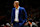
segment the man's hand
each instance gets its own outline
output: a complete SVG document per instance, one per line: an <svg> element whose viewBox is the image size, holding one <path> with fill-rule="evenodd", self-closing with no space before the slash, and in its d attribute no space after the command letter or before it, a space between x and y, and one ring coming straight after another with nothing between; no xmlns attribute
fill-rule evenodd
<svg viewBox="0 0 40 27"><path fill-rule="evenodd" d="M11 25L13 25L12 23Z"/></svg>
<svg viewBox="0 0 40 27"><path fill-rule="evenodd" d="M13 27L13 24L10 25Z"/></svg>

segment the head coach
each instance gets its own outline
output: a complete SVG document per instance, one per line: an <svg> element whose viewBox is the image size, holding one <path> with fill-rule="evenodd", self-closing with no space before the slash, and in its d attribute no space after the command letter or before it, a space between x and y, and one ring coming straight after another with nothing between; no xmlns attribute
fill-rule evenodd
<svg viewBox="0 0 40 27"><path fill-rule="evenodd" d="M24 27L24 23L26 22L27 18L27 13L25 9L25 8L19 6L19 1L14 1L14 4L13 4L15 8L12 8L11 17L11 25L13 25L13 27Z"/></svg>

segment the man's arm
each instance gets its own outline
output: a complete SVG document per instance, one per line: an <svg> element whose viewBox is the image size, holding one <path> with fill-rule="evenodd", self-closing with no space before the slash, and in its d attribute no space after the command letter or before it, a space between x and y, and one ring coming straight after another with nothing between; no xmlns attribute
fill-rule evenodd
<svg viewBox="0 0 40 27"><path fill-rule="evenodd" d="M13 27L13 10L12 8L11 17L11 26Z"/></svg>
<svg viewBox="0 0 40 27"><path fill-rule="evenodd" d="M27 13L25 9L25 7L23 10L25 14L25 20L24 18L23 22L24 24L27 20Z"/></svg>
<svg viewBox="0 0 40 27"><path fill-rule="evenodd" d="M12 8L11 17L11 23L13 23L13 10Z"/></svg>
<svg viewBox="0 0 40 27"><path fill-rule="evenodd" d="M23 10L25 14L25 18L21 24L20 22L20 25L24 24L27 20L27 14L25 9L23 7Z"/></svg>

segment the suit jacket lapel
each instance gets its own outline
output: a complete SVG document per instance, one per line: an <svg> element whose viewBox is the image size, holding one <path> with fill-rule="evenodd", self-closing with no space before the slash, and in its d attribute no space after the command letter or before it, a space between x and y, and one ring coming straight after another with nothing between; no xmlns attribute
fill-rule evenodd
<svg viewBox="0 0 40 27"><path fill-rule="evenodd" d="M20 17L20 7L19 9L19 19Z"/></svg>
<svg viewBox="0 0 40 27"><path fill-rule="evenodd" d="M20 17L21 13L21 9L19 7L19 14L18 18L19 16L19 22L21 20Z"/></svg>

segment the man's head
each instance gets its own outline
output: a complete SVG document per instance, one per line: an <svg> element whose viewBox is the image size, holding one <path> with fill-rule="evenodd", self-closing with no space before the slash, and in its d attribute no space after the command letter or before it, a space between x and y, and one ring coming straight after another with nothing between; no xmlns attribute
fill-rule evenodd
<svg viewBox="0 0 40 27"><path fill-rule="evenodd" d="M14 1L14 7L18 7L19 5L19 1Z"/></svg>

